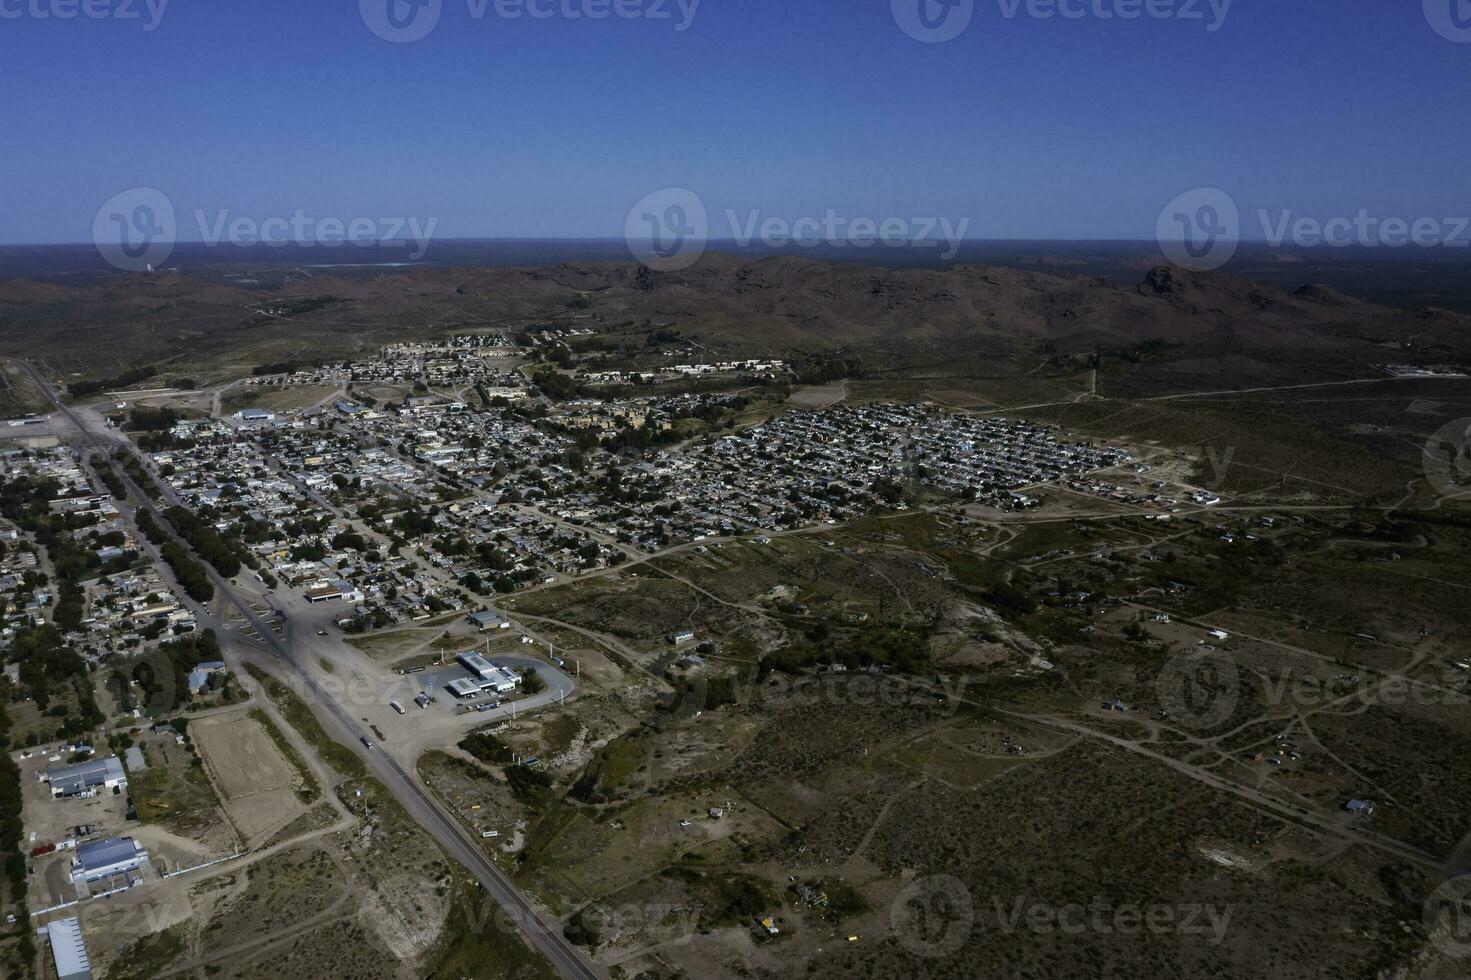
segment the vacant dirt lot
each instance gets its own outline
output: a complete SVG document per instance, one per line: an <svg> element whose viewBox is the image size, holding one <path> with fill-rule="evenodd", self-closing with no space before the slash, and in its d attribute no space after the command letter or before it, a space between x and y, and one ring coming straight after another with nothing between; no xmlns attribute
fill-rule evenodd
<svg viewBox="0 0 1471 980"><path fill-rule="evenodd" d="M303 808L293 789L295 772L259 724L246 714L202 721L193 727L192 733L226 799L225 807L231 819L244 837L253 842L265 834L276 831L299 816Z"/></svg>
<svg viewBox="0 0 1471 980"><path fill-rule="evenodd" d="M192 732L207 758L226 797L233 800L290 785L293 775L291 767L258 724L247 716L242 715L218 720L212 719L199 722Z"/></svg>
<svg viewBox="0 0 1471 980"><path fill-rule="evenodd" d="M801 408L823 408L839 403L846 397L846 387L840 383L835 385L805 386L795 388L788 400L791 405Z"/></svg>

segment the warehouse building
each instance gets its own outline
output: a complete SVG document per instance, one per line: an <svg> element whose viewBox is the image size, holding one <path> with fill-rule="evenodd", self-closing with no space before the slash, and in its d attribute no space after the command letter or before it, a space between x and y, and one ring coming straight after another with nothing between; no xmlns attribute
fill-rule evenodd
<svg viewBox="0 0 1471 980"><path fill-rule="evenodd" d="M520 683L521 679L515 672L505 667L491 663L483 657L473 652L467 652L457 655L457 661L471 673L478 682L481 690L491 690L503 694L513 691Z"/></svg>
<svg viewBox="0 0 1471 980"><path fill-rule="evenodd" d="M457 678L446 685L447 690L457 698L462 700L478 696L483 691L478 678Z"/></svg>
<svg viewBox="0 0 1471 980"><path fill-rule="evenodd" d="M82 936L79 919L73 917L52 922L45 929L51 948L58 980L93 980L90 963Z"/></svg>
<svg viewBox="0 0 1471 980"><path fill-rule="evenodd" d="M504 695L512 692L521 684L521 678L516 672L503 666L492 663L476 653L468 652L457 655L457 662L468 672L468 676L457 678L445 684L447 690L457 698L466 699L488 692Z"/></svg>
<svg viewBox="0 0 1471 980"><path fill-rule="evenodd" d="M71 877L74 882L91 882L141 868L148 860L148 851L131 838L110 838L78 846L76 859L71 866Z"/></svg>
<svg viewBox="0 0 1471 980"><path fill-rule="evenodd" d="M468 614L467 620L477 629L482 632L501 629L507 629L511 626L508 617L502 613L490 610L482 610Z"/></svg>
<svg viewBox="0 0 1471 980"><path fill-rule="evenodd" d="M256 408L247 408L236 414L243 426L253 426L264 425L274 422L276 417L271 411Z"/></svg>
<svg viewBox="0 0 1471 980"><path fill-rule="evenodd" d="M120 760L115 756L107 756L72 765L55 765L48 768L47 777L54 798L95 795L98 790L114 789L127 785L127 778Z"/></svg>

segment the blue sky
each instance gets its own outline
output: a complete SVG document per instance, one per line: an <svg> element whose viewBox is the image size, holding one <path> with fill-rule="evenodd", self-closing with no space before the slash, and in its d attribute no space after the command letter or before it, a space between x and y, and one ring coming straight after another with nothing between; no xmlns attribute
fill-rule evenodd
<svg viewBox="0 0 1471 980"><path fill-rule="evenodd" d="M1260 207L1328 217L1367 209L1377 214L1444 217L1471 213L1471 47L1435 33L1418 0L1235 0L1216 32L1208 0L1197 0L1205 19L1067 20L1004 15L1012 0L977 0L969 27L948 43L923 44L900 30L889 0L701 0L686 31L674 29L684 16L670 0L670 19L542 20L471 16L471 0L444 0L437 29L416 43L390 44L367 29L356 0L170 0L152 31L147 0L86 0L130 6L141 19L36 17L72 0L0 0L0 59L7 79L0 160L0 243L86 242L100 204L129 187L159 188L178 208L181 239L196 239L194 209L262 220L301 209L314 216L437 219L437 237L616 237L633 202L665 186L690 187L708 204L717 238L727 209L793 219L805 216L968 218L971 238L1150 238L1163 204L1195 186L1222 187L1248 212Z"/></svg>

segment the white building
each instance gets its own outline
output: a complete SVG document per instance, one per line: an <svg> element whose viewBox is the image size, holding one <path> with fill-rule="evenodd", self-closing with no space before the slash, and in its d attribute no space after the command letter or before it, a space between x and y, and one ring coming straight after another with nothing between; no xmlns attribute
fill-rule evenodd
<svg viewBox="0 0 1471 980"><path fill-rule="evenodd" d="M491 663L483 657L473 652L458 654L457 661L474 676L452 682L448 685L449 689L459 697L467 697L471 687L480 692L489 691L504 694L514 691L521 684L521 678L513 671L503 666Z"/></svg>
<svg viewBox="0 0 1471 980"><path fill-rule="evenodd" d="M146 864L149 856L147 850L132 838L111 838L81 845L77 849L77 859L72 863L71 872L72 880L78 882L85 881L90 882L135 870Z"/></svg>
<svg viewBox="0 0 1471 980"><path fill-rule="evenodd" d="M54 798L93 795L100 789L113 789L127 785L127 778L120 760L115 756L107 756L72 765L59 765L48 767L47 778Z"/></svg>
<svg viewBox="0 0 1471 980"><path fill-rule="evenodd" d="M276 417L271 411L255 408L246 408L237 413L237 417L244 426L264 425L274 421Z"/></svg>
<svg viewBox="0 0 1471 980"><path fill-rule="evenodd" d="M58 980L92 980L90 962L82 936L79 919L73 917L52 922L45 929L51 948Z"/></svg>

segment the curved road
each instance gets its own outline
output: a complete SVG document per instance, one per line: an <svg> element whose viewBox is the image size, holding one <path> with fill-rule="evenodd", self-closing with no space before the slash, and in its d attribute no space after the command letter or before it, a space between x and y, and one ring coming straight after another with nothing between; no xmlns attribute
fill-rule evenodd
<svg viewBox="0 0 1471 980"><path fill-rule="evenodd" d="M312 674L301 666L291 645L282 640L226 580L207 564L202 562L218 592L248 620L280 659L296 673L304 686L328 716L329 727L363 758L370 772L380 779L413 819L438 841L447 854L467 868L531 942L563 977L579 980L601 980L605 975L562 935L560 928L542 918L533 905L455 821L395 761L379 750L367 748L368 736L345 709L322 689ZM171 535L174 530L150 499L112 459L106 444L117 442L107 434L94 431L62 400L34 366L24 361L15 361L29 374L37 386L86 442L103 454L116 473Z"/></svg>

